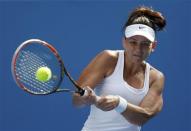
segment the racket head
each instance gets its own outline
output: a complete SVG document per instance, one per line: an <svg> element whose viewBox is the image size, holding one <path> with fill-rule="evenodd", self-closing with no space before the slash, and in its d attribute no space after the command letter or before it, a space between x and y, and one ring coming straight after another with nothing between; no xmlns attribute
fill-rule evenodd
<svg viewBox="0 0 191 131"><path fill-rule="evenodd" d="M50 94L54 92L59 88L62 81L63 80L64 72L63 70L64 64L56 49L53 46L46 42L39 39L29 39L31 40L24 41L16 50L13 56L12 60L11 69L13 77L18 86L20 87L25 91L31 94L38 95L45 95ZM41 67L47 67L51 70L52 74L50 80L46 82L42 82L36 79L35 72Z"/></svg>

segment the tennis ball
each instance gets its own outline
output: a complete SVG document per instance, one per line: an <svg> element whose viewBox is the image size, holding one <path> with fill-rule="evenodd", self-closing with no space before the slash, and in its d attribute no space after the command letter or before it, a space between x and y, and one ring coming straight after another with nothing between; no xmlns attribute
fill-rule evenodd
<svg viewBox="0 0 191 131"><path fill-rule="evenodd" d="M35 75L36 75L36 79L42 82L46 82L49 81L52 76L52 74L51 70L47 67L42 67L38 68Z"/></svg>

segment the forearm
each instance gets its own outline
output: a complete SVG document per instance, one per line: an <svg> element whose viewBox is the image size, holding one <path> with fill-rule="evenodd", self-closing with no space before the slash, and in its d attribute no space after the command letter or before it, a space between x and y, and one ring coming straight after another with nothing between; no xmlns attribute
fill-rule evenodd
<svg viewBox="0 0 191 131"><path fill-rule="evenodd" d="M129 101L123 100L126 102L123 112L120 112L129 122L138 125L142 125L145 123L154 116L162 110L163 104L163 100L162 93L164 81L164 77L159 76L161 77L160 78L156 78L158 79L151 85L149 90L147 94L144 98L139 105L135 105L128 102Z"/></svg>
<svg viewBox="0 0 191 131"><path fill-rule="evenodd" d="M153 104L149 104L147 103L146 105L142 103L139 105L138 106L130 103L123 98L119 96L119 103L117 107L114 109L126 118L130 123L138 125L143 125L145 123L160 111L162 107L162 99L158 100L158 102Z"/></svg>
<svg viewBox="0 0 191 131"><path fill-rule="evenodd" d="M128 102L127 107L125 111L121 113L125 119L129 121L131 123L137 125L143 125L145 123L155 115L155 113L151 110L138 106L134 105L130 103L129 104Z"/></svg>

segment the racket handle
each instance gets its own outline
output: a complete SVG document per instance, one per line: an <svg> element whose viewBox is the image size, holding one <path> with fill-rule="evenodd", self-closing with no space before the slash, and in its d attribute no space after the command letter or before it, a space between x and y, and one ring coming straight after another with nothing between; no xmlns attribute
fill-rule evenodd
<svg viewBox="0 0 191 131"><path fill-rule="evenodd" d="M86 94L87 96L87 91L83 89L77 89L79 90L75 92L78 93L82 96L84 96Z"/></svg>
<svg viewBox="0 0 191 131"><path fill-rule="evenodd" d="M55 91L58 92L75 92L69 89L61 89L59 88Z"/></svg>

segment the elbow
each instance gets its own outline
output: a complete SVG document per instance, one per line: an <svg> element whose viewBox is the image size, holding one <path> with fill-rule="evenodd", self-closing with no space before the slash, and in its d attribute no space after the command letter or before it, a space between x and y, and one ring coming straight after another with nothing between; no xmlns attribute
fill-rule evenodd
<svg viewBox="0 0 191 131"><path fill-rule="evenodd" d="M76 101L76 99L75 101L73 97L72 101L72 105L75 107L78 107L78 105Z"/></svg>
<svg viewBox="0 0 191 131"><path fill-rule="evenodd" d="M75 95L73 95L72 100L72 105L77 108L81 108L85 106L84 102L81 100L80 100L79 96Z"/></svg>
<svg viewBox="0 0 191 131"><path fill-rule="evenodd" d="M135 114L130 116L128 120L129 122L135 125L141 126L145 124L146 123L155 116L161 111L163 106L163 102L161 101L160 105L153 108L152 109L148 108L142 108L140 112L140 113Z"/></svg>
<svg viewBox="0 0 191 131"><path fill-rule="evenodd" d="M73 95L72 101L72 105L75 107L79 107L76 100L74 96Z"/></svg>
<svg viewBox="0 0 191 131"><path fill-rule="evenodd" d="M152 118L161 111L161 109L155 110L156 111L150 110L145 109L143 117L145 120L143 124Z"/></svg>
<svg viewBox="0 0 191 131"><path fill-rule="evenodd" d="M132 124L140 126L142 126L146 123L157 114L156 112L144 109L142 113L135 117L135 116L131 118L133 119L128 119L128 121Z"/></svg>
<svg viewBox="0 0 191 131"><path fill-rule="evenodd" d="M140 126L141 126L148 122L148 121L158 114L161 110L161 107L160 109L156 110L158 111L146 110L146 108L143 114L142 119L139 119L141 120L136 122L138 123L133 123Z"/></svg>
<svg viewBox="0 0 191 131"><path fill-rule="evenodd" d="M72 101L72 105L77 108L81 108L85 106L84 104L74 101Z"/></svg>
<svg viewBox="0 0 191 131"><path fill-rule="evenodd" d="M163 101L161 101L160 105L152 109L148 109L146 107L143 112L144 116L144 117L149 119L153 117L159 113L160 112L161 112L163 105Z"/></svg>
<svg viewBox="0 0 191 131"><path fill-rule="evenodd" d="M146 116L145 114L143 118L142 116L140 120L140 118L136 119L129 119L128 121L132 124L139 126L142 126L150 120L154 115L148 114Z"/></svg>
<svg viewBox="0 0 191 131"><path fill-rule="evenodd" d="M144 114L144 117L148 119L153 118L151 117L155 116L156 113L153 111L148 111L146 110Z"/></svg>

